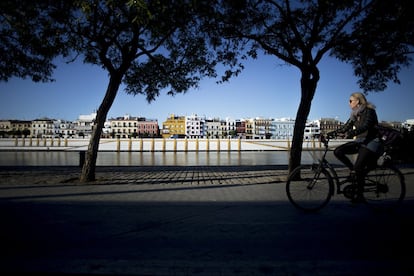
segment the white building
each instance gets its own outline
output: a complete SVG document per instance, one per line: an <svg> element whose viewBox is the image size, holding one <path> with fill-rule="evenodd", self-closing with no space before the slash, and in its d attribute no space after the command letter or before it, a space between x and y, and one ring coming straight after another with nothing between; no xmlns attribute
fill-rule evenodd
<svg viewBox="0 0 414 276"><path fill-rule="evenodd" d="M104 126L102 130L102 136L106 138L110 137L111 133L112 133L111 122L112 121L108 120L106 122L105 120Z"/></svg>
<svg viewBox="0 0 414 276"><path fill-rule="evenodd" d="M80 115L78 119L74 122L74 126L76 130L78 136L83 137L90 137L96 117L97 114L96 113L92 113L88 115Z"/></svg>
<svg viewBox="0 0 414 276"><path fill-rule="evenodd" d="M225 118L225 120L221 120L221 137L224 138L231 138L236 135L236 120L229 118Z"/></svg>
<svg viewBox="0 0 414 276"><path fill-rule="evenodd" d="M53 120L48 118L42 118L40 119L36 119L32 121L31 126L31 136L35 138L53 138L55 135L55 125Z"/></svg>
<svg viewBox="0 0 414 276"><path fill-rule="evenodd" d="M294 127L295 121L294 119L286 118L282 118L280 119L276 119L272 121L271 134L271 139L280 139L284 140L289 139L291 140L293 136Z"/></svg>
<svg viewBox="0 0 414 276"><path fill-rule="evenodd" d="M403 123L403 127L409 130L409 131L413 131L414 129L414 119L408 119Z"/></svg>
<svg viewBox="0 0 414 276"><path fill-rule="evenodd" d="M54 132L57 137L64 138L68 138L75 137L76 135L76 130L74 125L71 121L61 120L55 120L54 123Z"/></svg>
<svg viewBox="0 0 414 276"><path fill-rule="evenodd" d="M305 127L304 138L306 140L318 138L320 135L320 120L316 120L314 121L308 122Z"/></svg>
<svg viewBox="0 0 414 276"><path fill-rule="evenodd" d="M205 134L207 138L218 138L222 137L221 120L218 118L207 118L205 122Z"/></svg>
<svg viewBox="0 0 414 276"><path fill-rule="evenodd" d="M186 116L185 122L185 126L186 136L190 138L205 138L205 117L199 116L195 114L194 114L190 116Z"/></svg>
<svg viewBox="0 0 414 276"><path fill-rule="evenodd" d="M236 128L236 120L231 119L227 118L223 120L219 118L207 118L209 119L205 119L204 130L205 128L205 137L210 138L232 138L232 137L237 135Z"/></svg>

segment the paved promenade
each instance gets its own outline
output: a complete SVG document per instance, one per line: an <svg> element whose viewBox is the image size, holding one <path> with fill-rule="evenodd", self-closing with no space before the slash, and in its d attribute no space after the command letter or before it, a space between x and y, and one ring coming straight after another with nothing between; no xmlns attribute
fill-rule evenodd
<svg viewBox="0 0 414 276"><path fill-rule="evenodd" d="M277 182L286 178L287 166L279 166L264 165L260 166L96 166L96 181L89 184L160 184L169 185L173 184L184 185L205 185L228 184L236 184L240 185L247 184L268 183ZM4 166L0 167L0 184L19 184L24 183L47 184L68 183L77 184L81 169L75 166Z"/></svg>
<svg viewBox="0 0 414 276"><path fill-rule="evenodd" d="M414 241L414 170L412 166L402 168L407 184L407 198L401 207L392 211L375 211L364 205L353 205L339 195L318 214L305 214L292 207L286 197L284 181L288 170L282 166L238 166L140 167L97 167L96 182L85 184L78 183L79 167L0 167L0 213L2 220L0 235L3 256L0 260L0 271L4 276L13 273L48 275L414 275L413 253Z"/></svg>

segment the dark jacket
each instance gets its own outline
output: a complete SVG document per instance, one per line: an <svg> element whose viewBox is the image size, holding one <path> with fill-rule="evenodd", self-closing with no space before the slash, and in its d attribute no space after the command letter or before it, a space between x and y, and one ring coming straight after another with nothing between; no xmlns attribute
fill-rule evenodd
<svg viewBox="0 0 414 276"><path fill-rule="evenodd" d="M336 131L339 133L347 133L347 137L350 138L355 137L359 138L363 138L363 142L366 143L378 137L378 135L376 127L378 123L377 115L375 109L367 107L363 111L358 114L356 118L350 118L341 128Z"/></svg>

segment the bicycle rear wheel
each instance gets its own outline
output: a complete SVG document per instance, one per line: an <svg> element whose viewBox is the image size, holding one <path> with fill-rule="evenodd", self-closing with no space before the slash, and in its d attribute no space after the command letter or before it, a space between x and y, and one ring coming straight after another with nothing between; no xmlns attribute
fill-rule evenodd
<svg viewBox="0 0 414 276"><path fill-rule="evenodd" d="M292 172L288 177L286 184L286 190L289 201L296 207L305 211L318 211L327 205L330 200L333 193L333 182L331 177L328 172L324 169L320 171L311 165L302 165L293 170Z"/></svg>
<svg viewBox="0 0 414 276"><path fill-rule="evenodd" d="M363 193L366 203L374 207L381 208L387 208L394 207L400 204L403 200L405 196L406 190L404 178L401 172L397 168L390 166L385 167L378 167L371 170L366 174L365 179L364 191Z"/></svg>

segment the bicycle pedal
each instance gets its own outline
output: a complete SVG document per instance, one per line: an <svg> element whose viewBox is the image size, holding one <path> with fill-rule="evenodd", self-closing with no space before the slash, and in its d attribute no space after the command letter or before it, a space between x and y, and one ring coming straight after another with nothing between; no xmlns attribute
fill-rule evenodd
<svg viewBox="0 0 414 276"><path fill-rule="evenodd" d="M353 199L355 196L357 187L358 186L350 184L352 185L348 185L344 187L343 192L344 196L349 199Z"/></svg>

